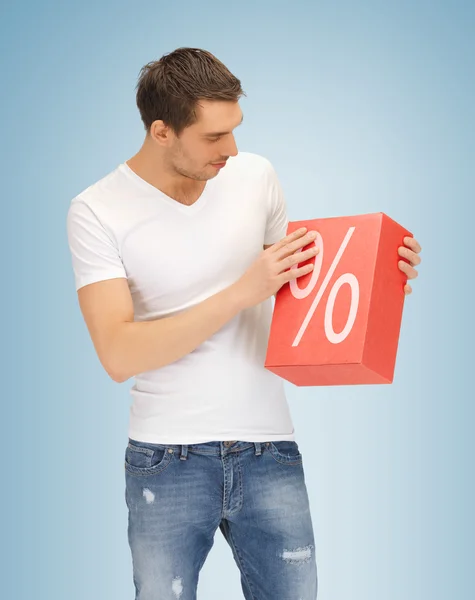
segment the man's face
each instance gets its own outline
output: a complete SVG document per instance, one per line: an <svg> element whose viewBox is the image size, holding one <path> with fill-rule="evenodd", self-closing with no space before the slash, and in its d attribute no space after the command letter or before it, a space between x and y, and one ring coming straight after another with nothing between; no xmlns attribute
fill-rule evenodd
<svg viewBox="0 0 475 600"><path fill-rule="evenodd" d="M176 172L191 179L203 181L213 178L219 173L220 169L212 163L224 163L230 156L235 156L238 152L234 136L232 132L242 121L243 115L238 102L201 100L197 108L197 122L186 128L178 139L172 132L171 143L167 156L170 167Z"/></svg>

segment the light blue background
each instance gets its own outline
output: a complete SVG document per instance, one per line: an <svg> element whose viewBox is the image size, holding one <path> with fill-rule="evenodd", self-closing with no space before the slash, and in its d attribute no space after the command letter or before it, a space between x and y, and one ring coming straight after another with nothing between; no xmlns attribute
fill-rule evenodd
<svg viewBox="0 0 475 600"><path fill-rule="evenodd" d="M2 142L2 311L4 326L2 530L2 597L18 600L132 599L134 595L124 492L123 456L127 439L130 381L120 386L109 379L98 361L78 308L66 235L66 215L71 198L138 151L145 134L135 104L135 85L141 66L182 45L208 48L240 78L248 97L241 100L245 121L237 131L238 148L267 156L275 165L287 198L290 220L383 211L412 231L423 247L421 271L405 304L395 379L393 385L317 388L286 387L299 443L303 451L317 545L319 600L467 600L473 596L474 485L473 333L474 109L475 4L461 1L347 2L269 2L5 2L1 10ZM199 599L242 599L238 570L220 532L200 576Z"/></svg>

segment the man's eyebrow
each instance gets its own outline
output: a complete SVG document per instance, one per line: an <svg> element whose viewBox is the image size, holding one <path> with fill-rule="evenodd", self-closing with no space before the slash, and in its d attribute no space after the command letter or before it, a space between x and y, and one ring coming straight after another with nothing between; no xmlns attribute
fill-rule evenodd
<svg viewBox="0 0 475 600"><path fill-rule="evenodd" d="M203 134L203 137L209 137L225 135L231 132L227 131L223 131L221 132L215 132L207 133ZM242 124L244 116L243 114L240 122L238 125Z"/></svg>

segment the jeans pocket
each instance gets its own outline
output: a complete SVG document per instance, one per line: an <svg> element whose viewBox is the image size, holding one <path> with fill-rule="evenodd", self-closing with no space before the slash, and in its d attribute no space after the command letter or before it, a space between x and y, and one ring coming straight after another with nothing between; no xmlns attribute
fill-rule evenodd
<svg viewBox="0 0 475 600"><path fill-rule="evenodd" d="M301 465L303 458L296 441L285 441L270 442L269 451L272 457L279 463L287 465Z"/></svg>
<svg viewBox="0 0 475 600"><path fill-rule="evenodd" d="M134 475L144 476L157 474L163 471L170 463L174 456L173 450L165 446L154 445L141 442L137 444L129 441L125 453L125 460L124 465L127 472Z"/></svg>

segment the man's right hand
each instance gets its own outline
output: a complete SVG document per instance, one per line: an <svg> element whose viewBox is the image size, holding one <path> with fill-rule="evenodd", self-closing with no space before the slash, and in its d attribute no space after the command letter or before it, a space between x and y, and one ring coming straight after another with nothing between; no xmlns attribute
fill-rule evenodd
<svg viewBox="0 0 475 600"><path fill-rule="evenodd" d="M296 252L301 248L311 243L316 238L316 233L312 231L308 232L306 228L301 228L287 236L262 252L241 278L235 284L235 290L242 299L243 307L247 308L259 304L274 294L286 283L312 271L313 263L304 266L293 270L292 266L303 262L313 257L320 251L315 245L306 251Z"/></svg>

